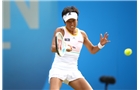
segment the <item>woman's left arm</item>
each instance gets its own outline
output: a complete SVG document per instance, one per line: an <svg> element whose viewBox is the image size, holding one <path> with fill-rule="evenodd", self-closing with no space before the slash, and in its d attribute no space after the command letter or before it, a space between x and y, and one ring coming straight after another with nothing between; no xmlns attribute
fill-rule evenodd
<svg viewBox="0 0 140 90"><path fill-rule="evenodd" d="M87 34L83 31L81 31L82 34L84 38L84 43L83 41L84 44L90 52L90 53L95 54L96 53L106 45L104 44L106 44L111 41L108 40L108 35L110 34L106 33L104 34L104 38L101 33L100 36L100 42L99 42L97 46L96 44L96 46L92 44L90 40L88 38Z"/></svg>

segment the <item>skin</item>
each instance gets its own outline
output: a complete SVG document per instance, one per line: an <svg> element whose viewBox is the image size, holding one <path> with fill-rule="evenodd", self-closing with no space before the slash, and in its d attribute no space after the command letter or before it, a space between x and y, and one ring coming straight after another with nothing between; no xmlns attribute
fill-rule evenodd
<svg viewBox="0 0 140 90"><path fill-rule="evenodd" d="M86 80L82 78L79 78L73 81L69 82L69 85L73 88L75 89L73 90L93 90L92 88ZM81 33L83 36L84 40L83 44L85 45L91 54L95 54L96 53L100 50L98 47L98 46L93 45L89 39L87 35L84 31L81 31ZM73 19L69 19L67 22L65 22L67 30L73 35L75 35L77 33L77 29L76 29L78 21L78 20ZM58 79L60 78L53 78L55 77L51 78L50 83L50 90L59 90L62 84L62 80ZM55 45L55 35L57 32L61 32L64 36L64 31L62 30L63 29L57 28L54 33L54 37L53 37L51 50L52 52L56 52ZM104 36L104 38L102 34L100 34L100 41L101 45L105 45L106 43L110 42L108 39L108 33L105 33ZM70 48L71 49L67 49L67 50L69 53L72 49L70 45L69 44Z"/></svg>

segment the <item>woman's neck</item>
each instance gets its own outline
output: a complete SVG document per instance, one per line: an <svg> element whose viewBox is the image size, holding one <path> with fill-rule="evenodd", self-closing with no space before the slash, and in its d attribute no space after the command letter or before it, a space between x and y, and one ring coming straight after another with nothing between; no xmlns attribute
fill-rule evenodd
<svg viewBox="0 0 140 90"><path fill-rule="evenodd" d="M76 28L72 30L71 30L66 27L66 28L70 34L71 33L73 35L77 35L78 30L76 29L78 28Z"/></svg>

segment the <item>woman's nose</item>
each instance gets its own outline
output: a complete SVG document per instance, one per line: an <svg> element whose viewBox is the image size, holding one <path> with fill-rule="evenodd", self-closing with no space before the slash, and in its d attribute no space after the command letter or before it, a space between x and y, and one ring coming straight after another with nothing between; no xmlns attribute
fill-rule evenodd
<svg viewBox="0 0 140 90"><path fill-rule="evenodd" d="M71 25L74 25L73 21L72 23L71 21Z"/></svg>

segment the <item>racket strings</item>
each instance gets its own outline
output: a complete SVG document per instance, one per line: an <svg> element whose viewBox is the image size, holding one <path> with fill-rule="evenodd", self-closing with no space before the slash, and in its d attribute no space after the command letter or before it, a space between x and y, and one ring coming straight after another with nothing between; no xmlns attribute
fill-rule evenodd
<svg viewBox="0 0 140 90"><path fill-rule="evenodd" d="M62 40L60 39L58 39L58 47L61 51L62 49Z"/></svg>

